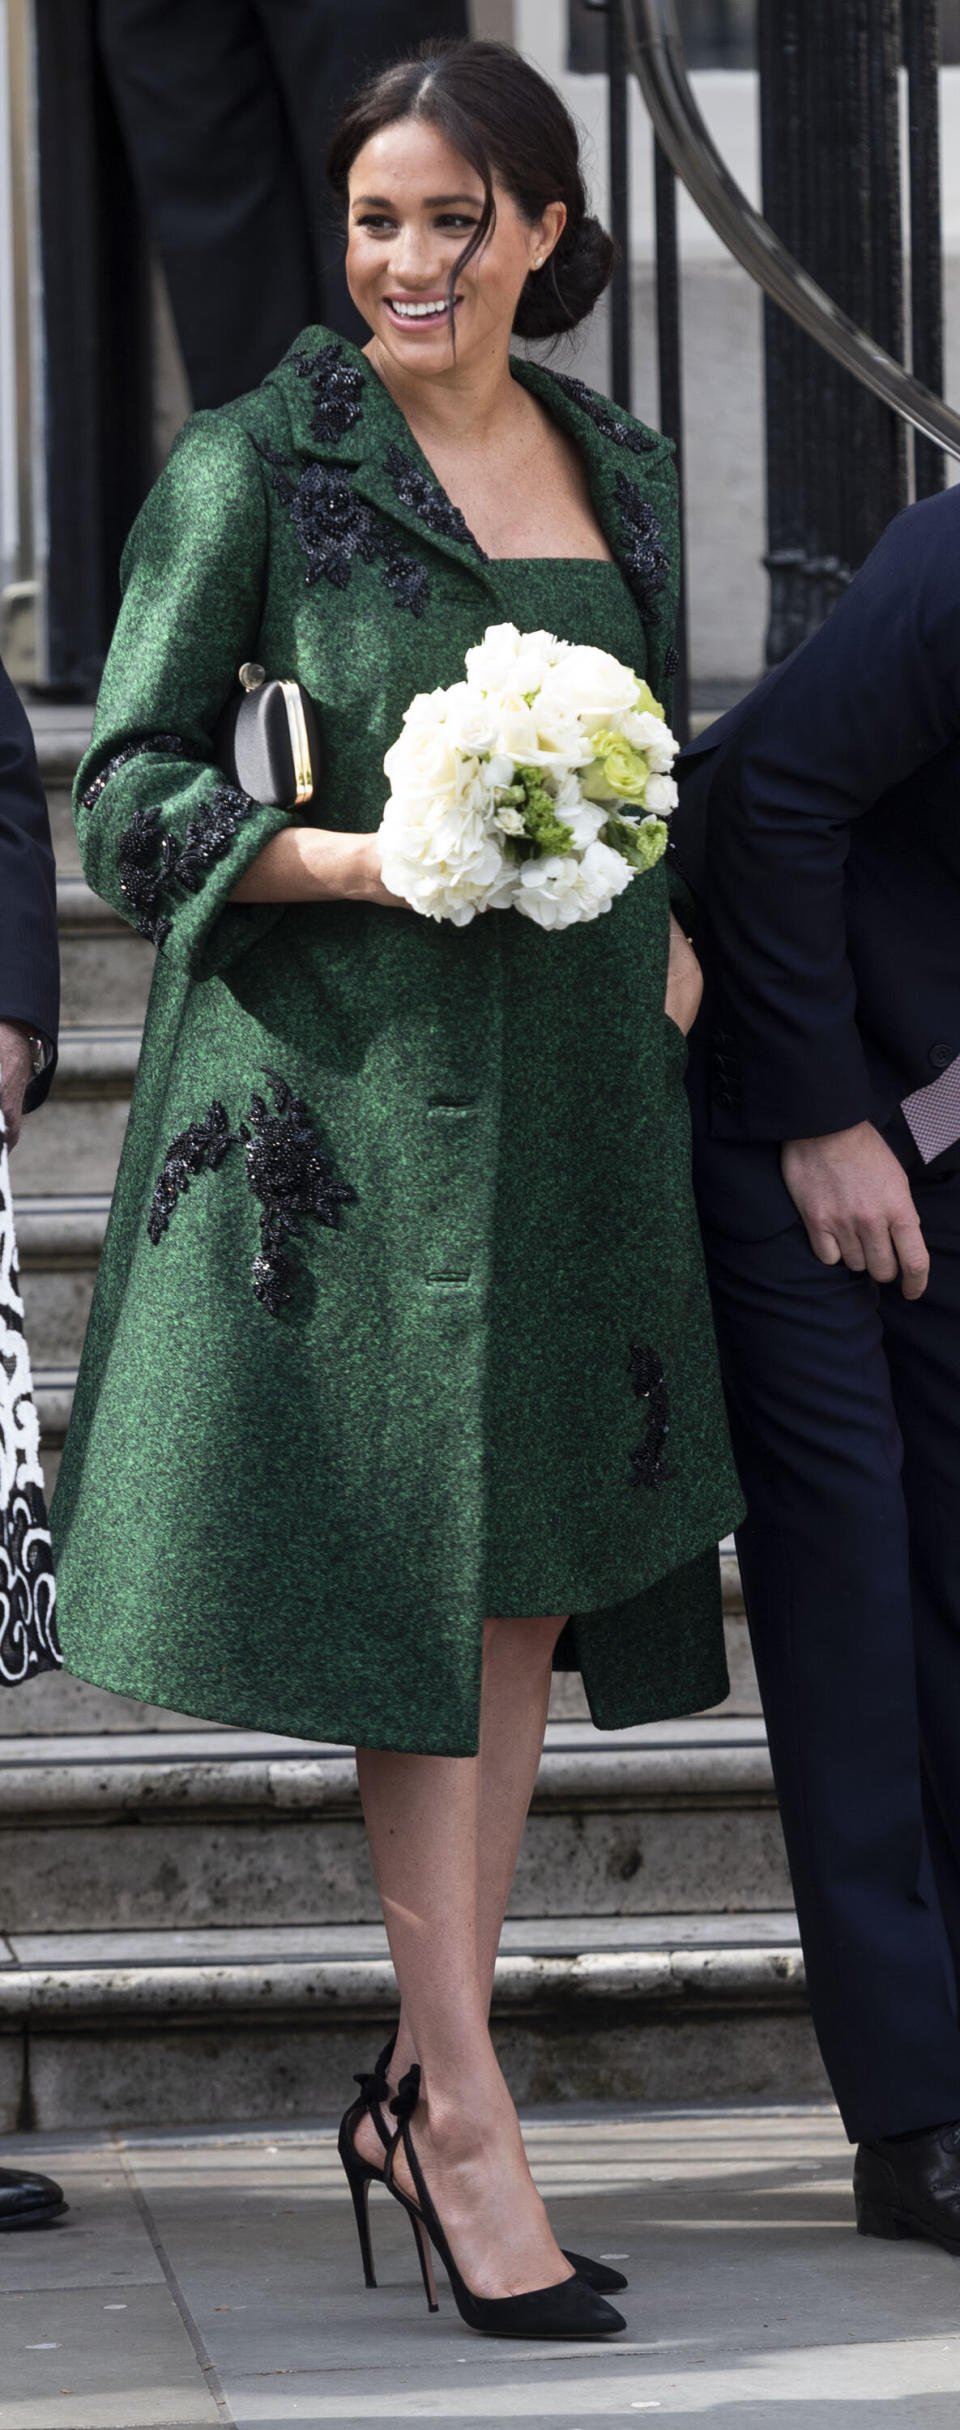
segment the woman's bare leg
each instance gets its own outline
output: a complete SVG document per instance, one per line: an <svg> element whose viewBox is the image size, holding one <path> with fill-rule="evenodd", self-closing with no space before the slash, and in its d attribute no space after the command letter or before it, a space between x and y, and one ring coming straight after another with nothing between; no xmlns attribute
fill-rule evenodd
<svg viewBox="0 0 960 2430"><path fill-rule="evenodd" d="M496 1942L542 1741L553 1648L562 1622L492 1621L485 1632L485 1678L480 1757L457 1759L358 1750L358 1771L371 1849L403 2005L407 2051L416 2049L425 2089L414 2132L424 2172L464 2278L481 2295L509 2294L557 2282L569 2273L527 2169L517 2118L490 2042L487 2019ZM406 2056L398 2044L397 2067L405 2068Z"/></svg>

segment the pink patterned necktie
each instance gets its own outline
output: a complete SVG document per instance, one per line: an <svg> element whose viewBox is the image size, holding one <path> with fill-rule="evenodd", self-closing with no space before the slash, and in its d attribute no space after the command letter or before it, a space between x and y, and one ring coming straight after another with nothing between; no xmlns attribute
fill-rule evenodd
<svg viewBox="0 0 960 2430"><path fill-rule="evenodd" d="M960 1139L960 1055L953 1061L937 1080L916 1090L902 1101L902 1110L925 1165L929 1163Z"/></svg>

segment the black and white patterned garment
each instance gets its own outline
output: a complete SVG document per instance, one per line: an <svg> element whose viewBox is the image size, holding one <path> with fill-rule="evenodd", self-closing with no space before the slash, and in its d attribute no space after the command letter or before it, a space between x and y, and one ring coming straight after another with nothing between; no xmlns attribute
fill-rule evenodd
<svg viewBox="0 0 960 2430"><path fill-rule="evenodd" d="M55 1584L39 1453L39 1435L19 1287L8 1158L0 1116L0 1684L17 1684L62 1664L55 1623Z"/></svg>

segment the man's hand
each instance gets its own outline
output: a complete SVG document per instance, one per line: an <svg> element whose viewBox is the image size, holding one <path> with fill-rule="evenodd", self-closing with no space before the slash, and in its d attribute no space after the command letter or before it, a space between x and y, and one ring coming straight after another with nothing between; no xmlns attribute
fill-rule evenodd
<svg viewBox="0 0 960 2430"><path fill-rule="evenodd" d="M665 1006L666 1013L686 1035L692 1027L700 1007L703 990L703 980L700 965L690 943L676 919L671 912L669 954Z"/></svg>
<svg viewBox="0 0 960 2430"><path fill-rule="evenodd" d="M24 1097L32 1076L32 1055L28 1034L18 1027L0 1022L0 1105L5 1121L7 1145L11 1150L16 1146L20 1132Z"/></svg>
<svg viewBox="0 0 960 2430"><path fill-rule="evenodd" d="M920 1298L929 1278L929 1258L909 1184L902 1165L872 1124L865 1121L845 1131L783 1143L781 1165L784 1182L803 1220L814 1254L827 1266L843 1261L853 1272L868 1272L877 1282L891 1282L901 1272L903 1296L909 1300Z"/></svg>

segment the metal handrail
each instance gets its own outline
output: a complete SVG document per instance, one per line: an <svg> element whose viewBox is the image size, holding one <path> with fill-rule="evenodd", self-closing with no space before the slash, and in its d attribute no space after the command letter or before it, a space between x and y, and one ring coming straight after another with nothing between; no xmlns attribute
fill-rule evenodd
<svg viewBox="0 0 960 2430"><path fill-rule="evenodd" d="M627 64L637 78L657 137L670 165L723 243L767 294L848 371L930 440L960 460L960 414L938 398L854 323L805 271L733 179L703 119L688 79L674 0L619 0Z"/></svg>

